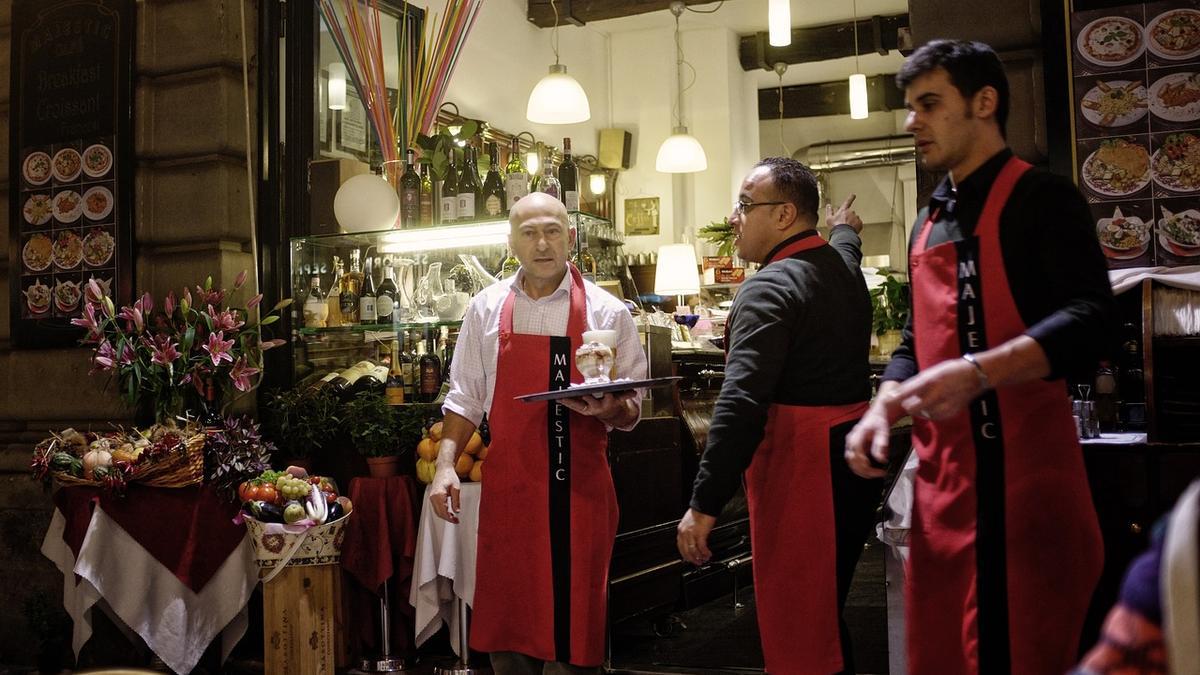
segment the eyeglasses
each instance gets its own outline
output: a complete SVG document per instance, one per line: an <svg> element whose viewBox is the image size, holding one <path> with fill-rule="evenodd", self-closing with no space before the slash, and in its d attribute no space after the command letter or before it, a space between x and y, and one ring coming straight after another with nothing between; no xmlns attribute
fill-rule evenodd
<svg viewBox="0 0 1200 675"><path fill-rule="evenodd" d="M764 205L781 205L789 202L781 201L775 201L753 202L738 200L733 204L733 211L739 215L743 215L751 208Z"/></svg>

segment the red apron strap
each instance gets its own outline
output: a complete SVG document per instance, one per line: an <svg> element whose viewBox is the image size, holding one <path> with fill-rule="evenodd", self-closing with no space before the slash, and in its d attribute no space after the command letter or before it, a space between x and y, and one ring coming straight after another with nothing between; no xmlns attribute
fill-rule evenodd
<svg viewBox="0 0 1200 675"><path fill-rule="evenodd" d="M1000 216L1004 206L1008 202L1017 181L1033 166L1013 155L1006 163L997 177L990 190L976 228L975 236L981 239L989 237L994 233L998 231Z"/></svg>
<svg viewBox="0 0 1200 675"><path fill-rule="evenodd" d="M570 289L570 310L566 336L574 338L580 336L587 329L586 310L586 292L581 275L573 264L567 263L567 267L572 281ZM515 302L515 288L511 288L501 307L499 330L501 338L506 339L513 334L513 310Z"/></svg>
<svg viewBox="0 0 1200 675"><path fill-rule="evenodd" d="M940 214L940 208L932 210L922 224L916 241L913 247L913 253L922 253L926 248L932 225L936 221Z"/></svg>

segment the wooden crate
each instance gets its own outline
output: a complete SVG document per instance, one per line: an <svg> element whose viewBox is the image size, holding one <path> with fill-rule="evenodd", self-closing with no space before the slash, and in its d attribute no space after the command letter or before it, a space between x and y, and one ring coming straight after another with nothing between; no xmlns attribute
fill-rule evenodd
<svg viewBox="0 0 1200 675"><path fill-rule="evenodd" d="M341 569L339 565L318 565L314 566L289 566L264 586L264 662L266 675L334 675L337 664L344 665L341 624L342 620L340 595Z"/></svg>

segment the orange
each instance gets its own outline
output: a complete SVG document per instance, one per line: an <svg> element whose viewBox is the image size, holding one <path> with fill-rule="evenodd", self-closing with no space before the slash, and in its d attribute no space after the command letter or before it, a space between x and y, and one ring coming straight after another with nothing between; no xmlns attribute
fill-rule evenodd
<svg viewBox="0 0 1200 675"><path fill-rule="evenodd" d="M479 450L475 456L477 461L482 461L486 458L490 448L490 446L484 446Z"/></svg>
<svg viewBox="0 0 1200 675"><path fill-rule="evenodd" d="M476 430L471 436L465 447L465 453L471 455L476 455L483 446L482 437Z"/></svg>
<svg viewBox="0 0 1200 675"><path fill-rule="evenodd" d="M437 445L432 438L425 436L418 444L417 449L417 453L421 460L432 462L436 460L438 450Z"/></svg>
<svg viewBox="0 0 1200 675"><path fill-rule="evenodd" d="M428 433L435 443L440 442L443 432L443 423L439 421L430 426Z"/></svg>
<svg viewBox="0 0 1200 675"><path fill-rule="evenodd" d="M482 478L482 471L483 461L476 461L471 469L469 476L470 481L481 482Z"/></svg>
<svg viewBox="0 0 1200 675"><path fill-rule="evenodd" d="M416 461L416 475L419 481L426 484L431 483L436 472L436 466L434 462L423 459Z"/></svg>
<svg viewBox="0 0 1200 675"><path fill-rule="evenodd" d="M469 475L474 463L474 459L465 453L460 455L455 466L456 473L461 477L465 477Z"/></svg>

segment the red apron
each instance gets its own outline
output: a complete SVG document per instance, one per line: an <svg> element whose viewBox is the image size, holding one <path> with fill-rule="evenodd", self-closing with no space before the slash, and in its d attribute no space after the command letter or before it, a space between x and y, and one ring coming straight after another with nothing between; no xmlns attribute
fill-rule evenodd
<svg viewBox="0 0 1200 675"><path fill-rule="evenodd" d="M837 542L830 460L830 433L833 428L861 417L868 403L821 407L771 404L763 437L744 476L750 520L756 607L766 671L776 675L827 675L844 669L840 639L837 570ZM818 236L810 236L781 249L767 264L828 243Z"/></svg>
<svg viewBox="0 0 1200 675"><path fill-rule="evenodd" d="M955 417L935 422L915 417L912 437L921 462L916 475L912 542L907 592L908 661L912 672L945 675L984 673L1062 674L1075 663L1082 623L1102 566L1102 544L1064 382L1037 380L986 392ZM936 211L924 222L910 257L917 364L920 369L999 345L1026 331L1010 292L999 239L1000 212L1029 165L1013 157L992 185L973 238L926 248Z"/></svg>
<svg viewBox="0 0 1200 675"><path fill-rule="evenodd" d="M481 495L471 647L484 652L513 651L545 661L558 661L586 667L600 666L604 659L608 570L618 522L617 501L606 457L607 431L595 418L574 414L554 401L527 403L513 400L515 396L564 387L582 380L573 358L587 324L584 284L577 270L571 265L570 312L566 336L514 334L512 316L515 292L511 290L501 309L495 391L489 417L492 438Z"/></svg>

